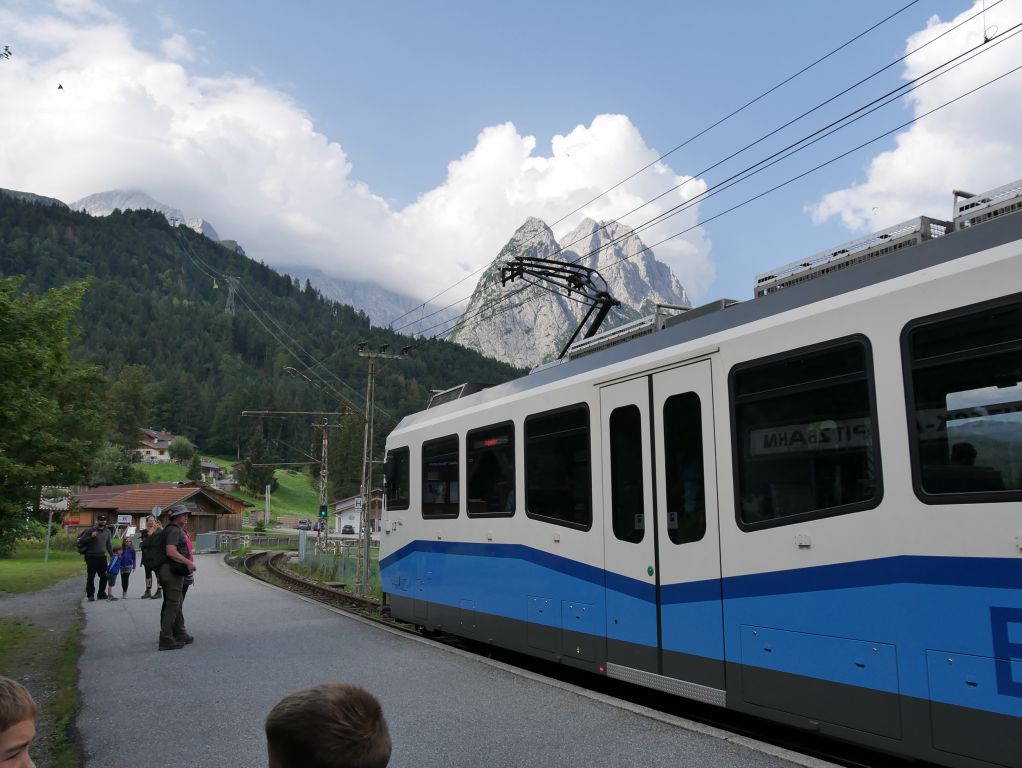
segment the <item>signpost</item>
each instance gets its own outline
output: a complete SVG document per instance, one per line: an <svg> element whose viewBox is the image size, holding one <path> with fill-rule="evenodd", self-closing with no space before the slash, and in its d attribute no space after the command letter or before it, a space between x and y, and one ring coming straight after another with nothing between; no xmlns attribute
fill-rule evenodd
<svg viewBox="0 0 1022 768"><path fill-rule="evenodd" d="M50 547L53 511L67 511L69 505L70 489L66 487L43 486L40 491L40 508L48 511L48 518L44 562L48 562L48 558Z"/></svg>

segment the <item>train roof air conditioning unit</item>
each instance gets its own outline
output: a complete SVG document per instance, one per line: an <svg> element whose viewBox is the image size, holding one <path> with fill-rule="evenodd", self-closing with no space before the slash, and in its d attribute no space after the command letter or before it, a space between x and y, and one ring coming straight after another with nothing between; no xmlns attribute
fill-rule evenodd
<svg viewBox="0 0 1022 768"><path fill-rule="evenodd" d="M657 304L655 313L617 327L596 334L589 338L574 342L568 350L566 356L569 361L664 329L673 312L687 313L690 308L672 305Z"/></svg>
<svg viewBox="0 0 1022 768"><path fill-rule="evenodd" d="M1022 210L1022 179L980 194L973 194L957 190L953 192L955 201L954 208L954 227L959 230L985 223L995 218Z"/></svg>
<svg viewBox="0 0 1022 768"><path fill-rule="evenodd" d="M431 396L426 407L427 409L435 407L461 398L476 393L485 389L487 385L481 383L469 382L443 390L435 390L431 392Z"/></svg>
<svg viewBox="0 0 1022 768"><path fill-rule="evenodd" d="M911 220L819 253L809 258L789 263L772 271L756 276L755 296L759 297L815 279L949 233L952 229L951 223L926 217L920 217Z"/></svg>

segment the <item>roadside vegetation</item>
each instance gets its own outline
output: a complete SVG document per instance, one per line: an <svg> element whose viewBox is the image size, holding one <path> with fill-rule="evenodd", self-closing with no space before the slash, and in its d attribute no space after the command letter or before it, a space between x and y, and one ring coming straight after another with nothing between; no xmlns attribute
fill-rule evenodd
<svg viewBox="0 0 1022 768"><path fill-rule="evenodd" d="M345 547L340 554L307 551L304 561L294 560L288 564L289 568L308 578L327 583L343 584L346 591L352 591L356 580L357 566L357 547ZM379 567L379 549L374 547L370 551L370 596L377 600L382 600L382 591Z"/></svg>
<svg viewBox="0 0 1022 768"><path fill-rule="evenodd" d="M38 704L37 741L33 756L38 764L55 768L79 768L82 761L74 723L79 706L78 681L79 635L83 622L81 613L65 606L69 598L76 603L80 596L67 596L66 590L28 607L17 594L8 594L6 600L21 600L24 612L31 615L0 619L0 674L20 680L28 686ZM43 562L43 550L32 543L19 545L13 558L0 559L0 584L7 593L34 593L72 576L80 576L84 570L79 553L51 549L49 562Z"/></svg>
<svg viewBox="0 0 1022 768"><path fill-rule="evenodd" d="M78 659L80 655L79 637L83 621L80 617L60 646L55 673L57 689L50 707L54 721L54 735L52 743L53 764L55 768L78 768L82 763L79 746L74 734L75 718L80 705L80 699L78 691Z"/></svg>
<svg viewBox="0 0 1022 768"><path fill-rule="evenodd" d="M42 630L36 627L26 620L21 618L0 618L0 674L7 676L14 673L13 658L24 648L28 648L42 634Z"/></svg>
<svg viewBox="0 0 1022 768"><path fill-rule="evenodd" d="M76 616L70 631L59 632L36 625L24 618L0 618L0 675L22 678L27 674L36 675L41 668L53 685L44 686L53 691L48 699L40 699L38 690L35 694L40 713L37 723L37 746L35 757L39 765L49 765L53 768L78 768L82 764L79 746L74 731L74 720L79 707L78 680L79 637L82 621L81 616ZM49 759L43 762L42 750Z"/></svg>

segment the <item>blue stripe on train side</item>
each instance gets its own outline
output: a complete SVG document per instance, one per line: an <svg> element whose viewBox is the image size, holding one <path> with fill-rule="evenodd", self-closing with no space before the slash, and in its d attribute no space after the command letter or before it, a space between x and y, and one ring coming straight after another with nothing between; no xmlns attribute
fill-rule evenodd
<svg viewBox="0 0 1022 768"><path fill-rule="evenodd" d="M1016 680L1022 648L1022 559L901 556L879 559L661 586L664 647L721 660L726 645L728 660L741 663L741 626L773 627L794 632L890 644L898 649L898 689L902 694L952 703L943 685L933 687L927 668L927 650L1016 660L996 665L997 685L970 691L972 706L1022 717L1022 678ZM482 544L419 541L411 543L383 560L384 589L395 593L393 575L401 573L418 593L407 595L454 606L461 599L474 599L478 610L523 621L527 619L523 594L586 602L597 612L596 626L606 623L605 604L613 604L615 616L630 609L647 616L656 596L651 584L522 545ZM841 682L845 679L808 654L795 654L798 668L781 670ZM631 627L626 620L610 627L610 637L655 646L649 627ZM726 644L716 631L723 594ZM889 691L889 684L870 681L867 675L863 685ZM603 594L604 587L619 597L611 601Z"/></svg>
<svg viewBox="0 0 1022 768"><path fill-rule="evenodd" d="M728 599L907 583L953 586L1022 589L1022 559L910 556L894 557L729 577L723 580L724 599ZM555 572L600 585L640 599L654 600L654 593L650 585L639 580L524 545L489 544L419 540L410 543L380 561L381 572L415 552L495 558L508 558L532 563ZM701 581L662 585L661 603L697 602L719 598L721 587L717 578Z"/></svg>

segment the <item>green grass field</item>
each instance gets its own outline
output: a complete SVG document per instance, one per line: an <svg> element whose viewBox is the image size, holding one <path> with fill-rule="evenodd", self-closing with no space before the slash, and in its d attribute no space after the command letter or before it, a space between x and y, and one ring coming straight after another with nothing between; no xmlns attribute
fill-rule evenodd
<svg viewBox="0 0 1022 768"><path fill-rule="evenodd" d="M85 567L83 557L75 551L58 551L51 549L48 562L44 561L44 548L37 545L31 546L22 544L18 547L14 556L8 559L0 559L0 592L21 593L38 591L72 576L85 574Z"/></svg>
<svg viewBox="0 0 1022 768"><path fill-rule="evenodd" d="M171 482L186 481L187 467L173 463L160 463L158 464L143 464L139 466L148 478L148 482Z"/></svg>
<svg viewBox="0 0 1022 768"><path fill-rule="evenodd" d="M279 486L271 495L271 512L275 517L294 515L311 519L317 516L319 504L318 490L309 474L278 469L274 474ZM144 464L139 467L146 473L149 482L167 482L186 481L187 467L167 462L166 464ZM243 491L233 491L229 494L254 504L254 510L262 511L264 504L262 496L253 496ZM229 468L235 461L225 457L202 457Z"/></svg>
<svg viewBox="0 0 1022 768"><path fill-rule="evenodd" d="M319 499L318 491L309 475L303 472L292 473L284 470L276 470L275 477L278 483L278 489L271 494L271 513L275 516L295 515L312 519L318 515ZM255 497L240 491L231 493L255 505L253 511L262 511L264 504L262 496Z"/></svg>

